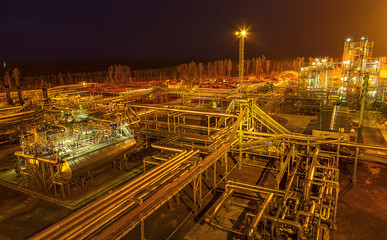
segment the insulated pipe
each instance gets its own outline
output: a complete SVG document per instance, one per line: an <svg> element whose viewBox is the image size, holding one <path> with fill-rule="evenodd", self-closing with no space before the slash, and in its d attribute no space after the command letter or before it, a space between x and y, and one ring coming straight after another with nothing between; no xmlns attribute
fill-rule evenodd
<svg viewBox="0 0 387 240"><path fill-rule="evenodd" d="M139 177L130 182L120 189L93 203L78 211L56 224L36 235L30 239L41 239L43 238L52 239L62 235L65 231L65 236L69 236L80 229L84 227L82 222L87 223L89 218L93 218L92 214L99 214L104 212L116 203L120 198L124 197L128 198L129 197L124 195L129 192L139 188L140 185L147 186L146 182L153 179L163 171L169 169L187 155L198 153L191 150L190 152L183 152L178 155L174 157L169 161L153 169ZM70 225L73 228L68 229Z"/></svg>

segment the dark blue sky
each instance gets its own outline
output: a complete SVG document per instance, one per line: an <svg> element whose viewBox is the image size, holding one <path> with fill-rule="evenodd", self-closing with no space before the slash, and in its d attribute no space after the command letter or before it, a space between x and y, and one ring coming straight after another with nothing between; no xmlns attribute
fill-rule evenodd
<svg viewBox="0 0 387 240"><path fill-rule="evenodd" d="M237 41L233 34L242 18L249 27L250 34L246 40L246 57L265 55L276 58L302 56L329 56L339 57L342 52L342 46L346 37L360 38L364 33L371 41L375 41L375 55L387 55L387 0L381 0L246 0L231 1L205 0L161 0L155 1L137 0L0 0L0 58L12 61L39 60L118 60L161 59L208 60L224 58L236 58L238 49Z"/></svg>

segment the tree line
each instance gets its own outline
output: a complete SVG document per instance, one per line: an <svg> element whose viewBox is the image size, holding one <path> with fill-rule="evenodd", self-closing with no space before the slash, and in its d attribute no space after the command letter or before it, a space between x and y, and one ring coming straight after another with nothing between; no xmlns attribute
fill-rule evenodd
<svg viewBox="0 0 387 240"><path fill-rule="evenodd" d="M11 89L15 89L19 85L24 89L30 89L63 85L75 84L81 82L93 82L104 83L114 85L126 85L134 82L153 81L159 81L176 79L187 80L195 80L209 78L227 78L238 77L238 60L225 59L206 62L194 62L186 63L173 67L157 68L153 69L133 70L129 66L121 65L112 65L105 71L49 74L34 76L23 76L17 68L10 70L6 70L0 86L3 88L8 85ZM292 59L269 59L264 56L246 59L244 63L244 76L257 76L261 77L284 71L299 71L300 68L310 65L314 59L310 58L299 57Z"/></svg>

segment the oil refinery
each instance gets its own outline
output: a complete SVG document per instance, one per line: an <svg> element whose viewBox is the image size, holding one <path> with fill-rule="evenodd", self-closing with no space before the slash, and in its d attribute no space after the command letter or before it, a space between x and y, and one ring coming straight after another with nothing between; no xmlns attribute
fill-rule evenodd
<svg viewBox="0 0 387 240"><path fill-rule="evenodd" d="M0 213L0 220L4 228L11 228L11 232L1 231L1 237L8 239L15 233L15 239L180 239L194 240L205 239L349 239L340 237L357 228L375 231L369 226L345 224L352 216L350 211L359 212L364 206L361 202L353 206L345 201L354 201L353 196L364 196L370 205L381 204L386 211L385 193L376 186L385 187L387 155L386 136L386 78L381 73L387 69L386 59L373 56L374 42L364 37L358 40L348 39L344 42L342 59L337 61L327 57L311 59L307 65L299 67L298 72L290 71L258 78L245 77L244 44L245 30L236 33L239 41L238 77L201 78L198 82L184 80L156 81L147 84L123 83L114 84L92 81L27 90L21 90L19 82L14 92L6 82L2 95L0 112L1 162L0 179L4 210ZM369 212L370 218L385 220L385 214ZM369 186L373 191L364 192L359 186Z"/></svg>

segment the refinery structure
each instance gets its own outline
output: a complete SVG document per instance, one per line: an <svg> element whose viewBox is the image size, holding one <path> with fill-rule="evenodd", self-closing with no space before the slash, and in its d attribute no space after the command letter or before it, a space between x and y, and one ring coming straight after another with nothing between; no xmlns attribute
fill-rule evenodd
<svg viewBox="0 0 387 240"><path fill-rule="evenodd" d="M239 78L217 80L217 88L210 88L215 79L198 79L205 88L186 80L159 87L158 82L145 86L110 86L94 81L23 91L16 80L17 92L11 89L8 82L4 82L4 91L1 95L0 126L1 141L4 146L11 143L17 145L0 172L0 184L23 194L39 204L46 202L69 210L68 214L36 226L31 225L24 238L36 239L327 239L338 229L339 199L344 187L340 179L344 177L356 186L358 165L371 164L384 167L386 163L387 145L371 143L366 131L367 111L384 116L386 109L386 81L383 74L386 59L373 56L374 42L365 37L358 40L348 38L344 43L342 60L334 61L327 57L313 59L307 66L300 66L297 72L286 72L256 80L244 77L244 38L247 33L243 30L236 33L239 40ZM1 215L3 223L23 212L16 207ZM167 222L175 219L170 213L175 211L187 212L172 228ZM385 126L380 126L383 137ZM161 221L161 215L170 216Z"/></svg>

